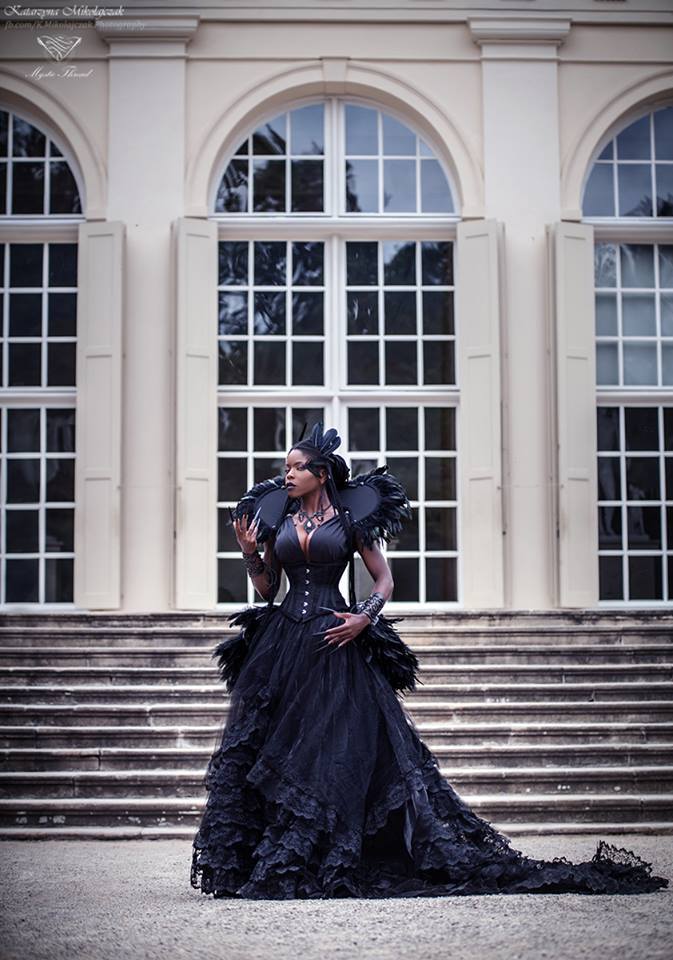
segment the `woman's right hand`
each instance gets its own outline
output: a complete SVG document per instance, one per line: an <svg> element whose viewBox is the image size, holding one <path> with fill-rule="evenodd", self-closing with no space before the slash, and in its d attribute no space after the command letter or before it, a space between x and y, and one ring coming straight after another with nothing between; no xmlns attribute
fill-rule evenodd
<svg viewBox="0 0 673 960"><path fill-rule="evenodd" d="M242 518L233 520L233 525L237 541L243 553L252 553L256 551L257 547L257 536L259 528L259 518L258 514L248 525L248 518L246 514Z"/></svg>

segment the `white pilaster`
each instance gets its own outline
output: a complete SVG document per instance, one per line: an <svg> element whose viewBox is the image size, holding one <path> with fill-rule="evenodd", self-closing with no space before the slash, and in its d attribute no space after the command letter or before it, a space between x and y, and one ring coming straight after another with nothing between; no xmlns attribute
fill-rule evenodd
<svg viewBox="0 0 673 960"><path fill-rule="evenodd" d="M122 556L122 609L128 611L169 609L173 604L173 398L174 290L171 261L171 222L183 213L184 199L186 45L198 26L198 16L142 16L143 28L138 30L138 20L99 21L96 28L109 44L108 217L126 223L126 298L124 310L122 505L121 528Z"/></svg>
<svg viewBox="0 0 673 960"><path fill-rule="evenodd" d="M560 190L557 50L571 28L568 20L469 18L472 35L482 52L485 194L485 215L503 222L505 239L505 293L504 316L506 351L503 374L504 510L507 524L505 539L505 605L514 608L545 608L555 605L554 589L555 533L553 526L553 460L550 445L550 367L546 332L547 312L545 224L560 220Z"/></svg>

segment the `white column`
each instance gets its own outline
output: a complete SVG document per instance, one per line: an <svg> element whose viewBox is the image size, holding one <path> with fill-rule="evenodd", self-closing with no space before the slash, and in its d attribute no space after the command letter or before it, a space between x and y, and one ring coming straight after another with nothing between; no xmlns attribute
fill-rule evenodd
<svg viewBox="0 0 673 960"><path fill-rule="evenodd" d="M184 199L186 45L199 24L197 16L142 17L143 29L137 29L137 21L97 22L98 33L109 43L108 218L126 223L126 297L124 307L124 351L123 366L121 531L122 553L122 609L128 611L158 611L173 606L173 456L174 280L171 262L171 222L183 213Z"/></svg>
<svg viewBox="0 0 673 960"><path fill-rule="evenodd" d="M505 606L516 609L548 608L555 605L555 554L553 452L551 448L551 373L549 360L545 224L560 220L560 177L557 48L569 31L570 21L556 20L469 18L470 29L482 52L485 195L485 215L503 222L505 239L503 412L504 510L506 521L505 550Z"/></svg>

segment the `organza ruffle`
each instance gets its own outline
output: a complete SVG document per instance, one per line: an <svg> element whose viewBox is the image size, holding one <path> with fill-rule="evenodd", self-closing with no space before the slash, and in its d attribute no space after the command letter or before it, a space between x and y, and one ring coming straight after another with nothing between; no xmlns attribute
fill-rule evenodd
<svg viewBox="0 0 673 960"><path fill-rule="evenodd" d="M592 859L575 865L562 856L550 860L532 859L511 847L510 839L473 811L440 773L437 759L425 745L384 676L354 648L318 653L308 640L318 621L303 629L279 616L271 621L242 672L219 745L211 757L204 778L208 798L192 847L191 886L217 898L288 899L351 897L368 898L510 893L646 893L668 885L668 880L651 874L651 865L632 852L601 840Z"/></svg>

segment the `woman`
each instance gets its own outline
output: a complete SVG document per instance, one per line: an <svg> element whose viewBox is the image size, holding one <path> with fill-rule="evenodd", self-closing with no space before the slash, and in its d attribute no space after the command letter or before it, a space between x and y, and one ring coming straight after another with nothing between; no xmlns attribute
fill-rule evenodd
<svg viewBox="0 0 673 960"><path fill-rule="evenodd" d="M317 423L308 439L299 441L287 454L285 476L258 484L240 500L234 518L234 529L249 575L267 608L247 608L232 621L243 625L238 637L222 642L215 651L232 696L221 742L211 757L205 776L208 798L192 847L191 886L215 897L263 899L412 896L537 892L626 893L650 892L668 884L668 879L651 875L651 866L633 853L601 841L591 861L574 864L563 857L546 860L530 858L510 847L510 840L472 810L440 774L437 760L425 745L395 691L413 688L417 661L380 610L393 594L393 576L377 543L397 533L410 510L402 487L383 467L349 483L347 463L333 452L341 443L337 433ZM352 599L352 558L356 548L374 581L370 598L349 608L337 585L350 561ZM291 587L279 607L272 604L283 568ZM263 559L257 552L257 541L265 542Z"/></svg>

